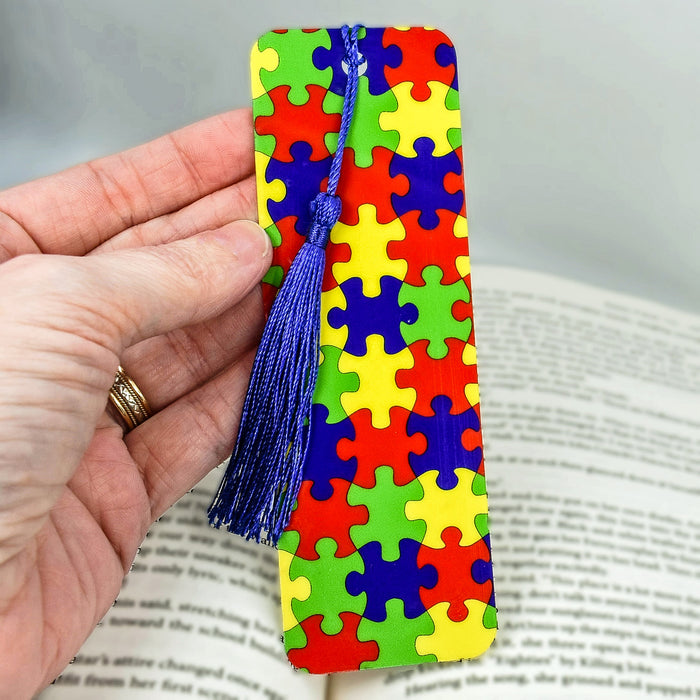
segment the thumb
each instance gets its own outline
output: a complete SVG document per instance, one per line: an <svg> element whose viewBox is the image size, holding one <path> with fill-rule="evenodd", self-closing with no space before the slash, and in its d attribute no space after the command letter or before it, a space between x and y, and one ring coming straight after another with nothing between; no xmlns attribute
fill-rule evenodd
<svg viewBox="0 0 700 700"><path fill-rule="evenodd" d="M237 221L216 230L164 245L126 250L83 258L87 281L95 290L95 302L99 302L98 312L109 317L113 339L120 347L114 348L117 352L143 339L215 317L241 300L260 280L270 265L271 247L270 239L256 223L249 221Z"/></svg>
<svg viewBox="0 0 700 700"><path fill-rule="evenodd" d="M16 320L24 326L42 327L50 324L64 332L89 341L119 357L125 348L143 339L215 317L238 302L258 283L269 266L271 251L270 239L255 222L237 221L221 228L167 244L130 249L84 257L48 255L26 255L15 258L0 266L0 299L13 302L0 306L0 316L5 316L5 321Z"/></svg>

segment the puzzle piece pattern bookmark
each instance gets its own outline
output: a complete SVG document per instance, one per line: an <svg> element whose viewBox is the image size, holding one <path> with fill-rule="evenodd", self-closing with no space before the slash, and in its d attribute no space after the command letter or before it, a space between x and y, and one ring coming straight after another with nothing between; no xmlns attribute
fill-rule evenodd
<svg viewBox="0 0 700 700"><path fill-rule="evenodd" d="M320 366L313 400L309 446L296 506L279 542L285 647L292 665L316 673L471 658L485 651L496 635L496 617L488 524L472 314L455 49L441 31L419 28L361 29L358 48L366 60L360 68L355 112L346 143L338 191L343 206L340 220L331 230L321 297ZM340 29L274 31L261 37L252 51L256 165L260 221L273 240L275 261L263 284L268 309L311 223L309 204L325 185L337 142L347 78L344 68L345 48Z"/></svg>

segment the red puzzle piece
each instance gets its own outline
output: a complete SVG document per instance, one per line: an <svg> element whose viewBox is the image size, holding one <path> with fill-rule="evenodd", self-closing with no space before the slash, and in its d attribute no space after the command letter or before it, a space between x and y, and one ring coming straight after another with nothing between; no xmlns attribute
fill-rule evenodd
<svg viewBox="0 0 700 700"><path fill-rule="evenodd" d="M371 411L367 409L356 410L350 417L357 437L353 440L345 438L338 441L336 450L339 458L346 461L356 456L358 465L353 482L364 488L373 488L376 484L375 471L378 466L392 466L394 482L398 487L407 484L416 477L409 464L409 453L422 454L427 446L426 437L419 432L407 437L407 421L411 411L399 406L390 408L390 425L386 428L373 428L371 421Z"/></svg>
<svg viewBox="0 0 700 700"><path fill-rule="evenodd" d="M323 111L322 105L327 89L317 85L306 85L309 95L308 101L302 105L292 104L288 98L291 86L281 85L271 90L268 94L274 105L274 114L269 116L261 115L255 119L255 131L260 135L274 135L276 142L272 157L281 162L289 163L294 161L289 149L293 143L301 141L309 143L312 149L310 157L310 161L319 161L331 155L324 140L327 133L338 133L341 121L341 114L328 114Z"/></svg>
<svg viewBox="0 0 700 700"><path fill-rule="evenodd" d="M452 401L451 414L457 415L471 408L465 396L465 385L477 382L476 365L463 365L462 356L464 341L454 338L445 339L448 349L447 355L441 359L435 359L429 356L427 351L429 344L429 340L416 340L408 347L414 359L413 368L397 370L396 383L399 388L416 388L418 397L412 411L423 416L435 416L431 404L434 397L442 395L449 397Z"/></svg>
<svg viewBox="0 0 700 700"><path fill-rule="evenodd" d="M334 243L329 241L326 248L326 263L324 271L324 276L322 284L322 291L328 291L339 286L332 272L333 264L340 262L349 262L351 258L351 249L349 244L345 243Z"/></svg>
<svg viewBox="0 0 700 700"><path fill-rule="evenodd" d="M281 235L281 243L273 249L273 256L272 265L280 265L286 271L288 271L292 261L305 241L305 236L297 232L295 227L297 220L297 216L286 216L275 223Z"/></svg>
<svg viewBox="0 0 700 700"><path fill-rule="evenodd" d="M307 238L296 230L297 216L288 216L279 220L276 224L281 236L281 244L274 248L272 265L281 265L284 271L288 271L296 255ZM346 262L350 261L351 251L350 246L346 243L335 244L329 241L326 248L326 262L322 287L322 291L327 291L339 286L332 273L332 265L337 262ZM271 299L274 299L277 289L273 288Z"/></svg>
<svg viewBox="0 0 700 700"><path fill-rule="evenodd" d="M343 612L339 615L343 623L342 631L335 635L327 635L321 629L322 615L313 615L300 623L307 637L307 644L304 648L293 649L288 652L288 658L295 667L307 669L310 673L326 673L330 667L335 672L357 670L363 661L375 661L379 655L379 647L376 641L360 642L357 637L357 630L362 617L355 613Z"/></svg>
<svg viewBox="0 0 700 700"><path fill-rule="evenodd" d="M451 42L445 34L438 30L423 28L413 28L409 31L403 31L392 28L387 28L384 33L383 40L384 47L395 45L401 49L403 58L401 63L395 69L387 65L384 70L386 80L391 88L405 81L415 83L411 89L411 95L414 100L425 101L430 97L431 93L427 83L431 81L438 81L449 86L453 83L456 69L454 63L444 67L438 63L435 57L435 52L438 46L445 44L452 46Z"/></svg>
<svg viewBox="0 0 700 700"><path fill-rule="evenodd" d="M397 218L391 200L392 194L403 195L408 194L409 182L407 175L391 176L389 170L393 152L377 145L372 151L373 164L365 169L356 166L353 154L345 154L337 192L343 204L340 222L349 225L355 225L359 223L358 209L361 204L369 203L376 207L378 223L386 224ZM327 180L322 185L325 187Z"/></svg>
<svg viewBox="0 0 700 700"><path fill-rule="evenodd" d="M490 552L486 542L482 539L466 547L459 546L462 532L456 527L449 527L442 531L441 538L445 545L443 549L435 549L422 545L419 550L417 558L418 566L433 565L439 573L437 584L432 589L420 588L420 598L427 609L440 602L450 602L447 614L450 619L456 622L466 619L469 611L463 601L474 598L488 604L493 592L493 582L490 578L483 583L476 582L472 575L472 566L477 560L490 561Z"/></svg>
<svg viewBox="0 0 700 700"><path fill-rule="evenodd" d="M446 210L436 210L440 221L434 229L427 230L419 225L420 211L410 211L399 218L406 231L406 237L402 240L390 241L387 246L387 254L390 259L407 261L408 269L404 282L413 286L426 286L422 275L423 269L428 265L435 265L438 259L443 270L442 285L448 285L459 281L461 277L456 266L456 258L468 255L467 237L456 237L453 232L458 215Z"/></svg>
<svg viewBox="0 0 700 700"><path fill-rule="evenodd" d="M331 479L330 483L333 488L333 495L325 501L318 501L311 496L312 481L303 480L298 496L298 506L293 512L287 529L299 532L300 540L295 555L307 560L318 560L319 556L315 548L319 538L332 538L337 542L338 546L335 556L341 558L351 555L357 549L350 539L349 530L352 525L367 524L369 517L367 506L350 506L347 501L347 493L351 483L342 479Z"/></svg>

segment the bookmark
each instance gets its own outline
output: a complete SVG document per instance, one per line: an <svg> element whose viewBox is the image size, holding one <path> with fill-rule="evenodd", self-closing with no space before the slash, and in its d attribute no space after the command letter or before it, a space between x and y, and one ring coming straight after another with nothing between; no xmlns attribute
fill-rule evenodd
<svg viewBox="0 0 700 700"><path fill-rule="evenodd" d="M318 363L300 364L281 390L272 389L276 368L289 360L283 352L258 373L259 392L270 407L264 415L285 414L297 395L310 394L308 412L295 413L296 431L270 435L268 418L259 422L250 461L262 470L259 490L272 496L264 505L246 489L256 468L238 468L235 454L210 514L212 522L248 536L276 541L275 520L288 507L278 540L285 649L293 666L317 673L472 658L490 646L497 630L488 526L471 299L455 51L442 32L424 27L272 31L260 38L251 52L259 218L274 242L274 263L263 284L271 326L296 327L277 334L277 346L287 349L310 323L309 318L318 313ZM328 237L322 271L308 272L309 242L318 240L319 225ZM276 440L281 470L300 457L299 476L279 478L280 470L268 470L267 448ZM309 297L302 315L290 309L305 292ZM333 208L320 225L319 207ZM309 288L320 285L319 305ZM232 508L230 496L235 487L239 502ZM266 513L260 526L255 510ZM290 381L299 385L291 399Z"/></svg>

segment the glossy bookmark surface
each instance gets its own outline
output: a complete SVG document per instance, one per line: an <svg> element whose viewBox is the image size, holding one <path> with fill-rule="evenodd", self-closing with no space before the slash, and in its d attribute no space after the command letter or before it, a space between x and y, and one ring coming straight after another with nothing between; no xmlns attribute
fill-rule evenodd
<svg viewBox="0 0 700 700"><path fill-rule="evenodd" d="M485 651L496 635L496 617L488 526L472 313L455 51L447 36L436 30L420 28L371 28L362 31L359 47L367 62L360 69L358 95L338 188L343 210L328 243L321 313L321 361L310 426L310 447L295 511L279 545L285 647L292 665L316 673L471 658ZM308 206L327 179L339 129L346 79L343 67L344 47L339 29L273 31L261 37L251 52L259 218L275 245L273 265L263 288L268 308L312 220Z"/></svg>

